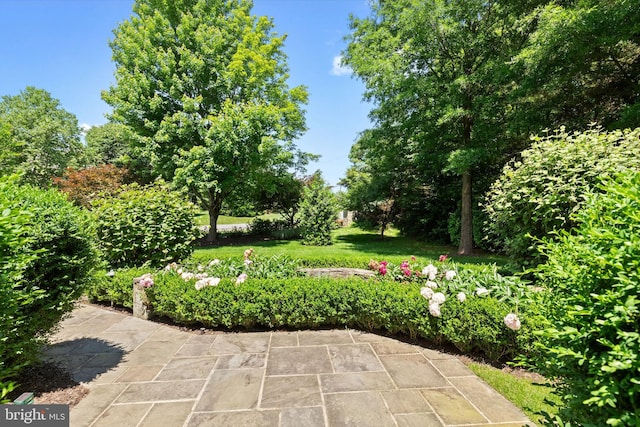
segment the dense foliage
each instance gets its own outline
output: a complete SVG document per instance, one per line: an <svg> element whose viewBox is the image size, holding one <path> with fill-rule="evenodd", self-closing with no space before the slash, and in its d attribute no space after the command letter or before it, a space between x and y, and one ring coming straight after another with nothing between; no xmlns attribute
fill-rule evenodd
<svg viewBox="0 0 640 427"><path fill-rule="evenodd" d="M54 185L67 195L69 199L78 205L87 208L91 208L91 202L102 194L111 194L117 191L119 187L125 183L127 175L127 170L110 164L102 164L98 166L89 167L79 170L68 168L62 177L53 179Z"/></svg>
<svg viewBox="0 0 640 427"><path fill-rule="evenodd" d="M0 340L0 382L4 381L5 377L15 374L16 370L34 360L43 341L64 315L72 310L75 302L91 279L98 262L92 224L88 215L85 211L72 205L62 194L54 190L44 190L34 187L16 185L15 178L1 178L0 183L0 281Z"/></svg>
<svg viewBox="0 0 640 427"><path fill-rule="evenodd" d="M100 240L100 247L108 264L113 268L141 266L146 263L157 267L171 261L177 261L188 257L193 251L192 242L200 235L195 223L196 210L194 206L186 200L182 194L172 191L166 186L158 184L144 187L133 184L121 188L116 194L97 199L93 203L93 213L96 219L98 236Z"/></svg>
<svg viewBox="0 0 640 427"><path fill-rule="evenodd" d="M0 101L0 174L22 173L21 181L41 186L48 186L52 177L61 176L65 169L82 151L77 118L62 108L59 101L51 96L47 91L29 86L17 96L4 95Z"/></svg>
<svg viewBox="0 0 640 427"><path fill-rule="evenodd" d="M640 128L633 131L619 131L605 132L600 129L569 133L561 129L550 135L542 137L534 136L532 147L522 152L521 158L506 165L500 177L492 186L488 194L485 209L487 213L487 234L494 245L520 262L537 258L536 241L557 230L569 230L575 226L572 215L584 206L586 195L595 190L601 177L615 175L626 168L640 170Z"/></svg>
<svg viewBox="0 0 640 427"><path fill-rule="evenodd" d="M606 178L600 193L590 194L584 208L575 215L574 220L580 225L572 232L561 231L556 242L546 242L543 249L549 260L536 271L540 282L550 288L553 296L548 303L552 325L543 335L544 351L548 356L542 362L548 377L559 378L564 387L560 389L567 407L561 416L582 426L621 426L638 425L640 421L638 398L640 391L638 376L640 368L640 247L640 173L636 170L613 178Z"/></svg>
<svg viewBox="0 0 640 427"><path fill-rule="evenodd" d="M336 225L337 214L338 208L335 196L318 173L308 184L303 191L302 199L300 203L300 227L303 244L320 246L332 244L331 232Z"/></svg>
<svg viewBox="0 0 640 427"><path fill-rule="evenodd" d="M476 220L477 207L504 164L530 145L529 135L565 125L572 130L585 130L593 121L609 130L640 127L640 84L637 78L640 68L640 8L637 1L614 0L605 2L594 0L556 2L541 0L511 2L489 1L428 1L398 0L394 1L373 1L371 16L351 19L352 30L344 59L366 86L365 99L373 103L371 128L362 132L351 151L352 167L345 180L352 208L380 221L386 215L407 235L421 235L432 241L444 241L454 237L461 253L470 251L472 233L477 246L483 236L477 234L484 219Z"/></svg>
<svg viewBox="0 0 640 427"><path fill-rule="evenodd" d="M277 36L271 19L251 15L252 2L237 0L187 0L176 2L136 0L133 6L133 15L117 27L111 45L116 66L116 84L103 93L103 99L113 107L112 121L124 124L134 132L136 144L151 161L153 172L180 187L188 190L201 207L208 210L210 221L208 241L216 240L216 223L224 201L234 192L239 193L266 174L304 163L305 156L296 149L293 141L306 127L301 105L308 101L305 87L289 87L283 36Z"/></svg>

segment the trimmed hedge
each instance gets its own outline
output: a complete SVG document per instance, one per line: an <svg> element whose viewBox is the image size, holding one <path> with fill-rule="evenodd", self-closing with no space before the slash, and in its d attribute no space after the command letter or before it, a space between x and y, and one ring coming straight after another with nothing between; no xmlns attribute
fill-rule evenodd
<svg viewBox="0 0 640 427"><path fill-rule="evenodd" d="M406 335L412 339L420 337L439 345L452 345L464 353L481 354L494 361L510 359L532 354L536 338L533 333L539 322L540 306L532 302L521 308L519 314L523 327L517 333L507 328L503 321L505 314L511 311L511 305L489 297L472 297L461 303L453 296L443 304L441 317L430 316L428 301L421 296L419 285L408 283L404 284L386 280L341 279L319 278L251 279L237 286L234 279L222 279L219 285L196 290L193 280L186 281L172 271L154 275L155 284L147 290L155 314L167 317L180 324L204 326L214 328L297 328L347 327L371 331L385 331L389 333ZM122 297L131 299L131 294Z"/></svg>

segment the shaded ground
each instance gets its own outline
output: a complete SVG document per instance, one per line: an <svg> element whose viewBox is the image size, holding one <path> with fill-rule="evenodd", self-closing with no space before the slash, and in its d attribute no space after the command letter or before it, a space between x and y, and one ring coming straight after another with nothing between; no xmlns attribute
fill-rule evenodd
<svg viewBox="0 0 640 427"><path fill-rule="evenodd" d="M67 370L57 364L50 362L41 362L43 363L25 368L21 374L15 381L19 384L18 388L9 394L9 399L13 401L15 399L25 392L35 392L35 404L67 404L71 407L75 406L79 401L89 393L88 388L75 381Z"/></svg>

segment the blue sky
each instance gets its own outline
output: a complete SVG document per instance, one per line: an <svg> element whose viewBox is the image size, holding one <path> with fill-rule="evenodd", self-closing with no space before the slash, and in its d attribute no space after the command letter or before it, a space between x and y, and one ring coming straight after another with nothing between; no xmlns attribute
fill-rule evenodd
<svg viewBox="0 0 640 427"><path fill-rule="evenodd" d="M61 102L63 108L76 115L80 124L97 125L105 123L110 107L101 100L100 92L113 84L114 67L108 42L112 37L112 30L131 15L133 0L0 0L0 95L16 95L27 86L45 89ZM254 0L254 14L270 16L274 19L275 29L279 34L287 34L285 49L289 59L291 86L306 85L311 96L306 111L308 130L296 143L302 150L322 155L321 160L309 166L309 173L319 168L329 183L336 184L349 166L348 153L359 132L371 126L367 115L371 107L362 101L363 85L346 70L335 67L336 60L345 46L343 38L349 33L348 19L350 12L361 18L369 14L368 0Z"/></svg>

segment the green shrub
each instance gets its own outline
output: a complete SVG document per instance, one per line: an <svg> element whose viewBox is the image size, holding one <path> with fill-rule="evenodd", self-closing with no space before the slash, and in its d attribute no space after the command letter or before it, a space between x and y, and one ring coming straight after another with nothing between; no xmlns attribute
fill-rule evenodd
<svg viewBox="0 0 640 427"><path fill-rule="evenodd" d="M147 267L113 270L108 273L103 272L97 273L91 283L84 292L91 301L108 302L112 305L120 306L131 309L132 308L133 296L132 292L133 286L133 279L141 276L149 271Z"/></svg>
<svg viewBox="0 0 640 427"><path fill-rule="evenodd" d="M302 200L300 206L300 227L303 244L308 245L323 246L332 244L331 235L331 231L336 225L337 213L338 209L335 197L331 190L320 176L316 175L304 189Z"/></svg>
<svg viewBox="0 0 640 427"><path fill-rule="evenodd" d="M87 212L74 206L58 191L15 185L15 179L3 178L0 182L0 289L0 342L0 383L8 376L15 374L18 368L31 362L36 358L40 346L50 332L65 314L72 310L75 301L80 296L98 263L92 224Z"/></svg>
<svg viewBox="0 0 640 427"><path fill-rule="evenodd" d="M193 205L178 193L170 191L165 185L154 185L143 187L133 184L124 187L114 196L97 199L93 203L101 249L108 263L114 268L141 266L145 264L158 267L170 262L187 258L193 251L192 243L200 234L195 223L196 210Z"/></svg>
<svg viewBox="0 0 640 427"><path fill-rule="evenodd" d="M601 188L602 194L591 194L587 199L586 207L573 218L580 226L573 232L559 232L556 242L546 241L543 248L548 261L537 268L539 281L551 289L553 297L550 301L552 328L547 329L542 339L547 357L541 361L545 373L551 378L559 378L564 386L559 388L567 407L560 415L566 421L576 421L578 425L610 425L615 426L640 425L638 398L640 394L640 304L638 297L640 293L640 171L624 173L615 179L607 179Z"/></svg>
<svg viewBox="0 0 640 427"><path fill-rule="evenodd" d="M345 326L370 331L382 331L427 339L436 344L451 344L465 353L483 354L492 360L500 360L531 355L537 339L533 333L540 327L539 304L521 304L519 314L523 327L515 333L504 325L504 316L513 310L513 301L486 296L477 298L472 292L464 302L457 299L453 290L442 286L441 290L448 293L447 301L442 305L440 318L430 314L429 303L420 293L420 284L376 279L339 279L296 277L289 271L280 270L273 265L287 263L275 258L262 263L266 266L253 270L251 266L239 266L236 260L215 260L212 265L170 266L154 274L154 284L148 291L155 313L181 324L228 328L309 328ZM131 281L149 270L136 269L117 273L90 295L96 299L129 306L132 299ZM212 285L200 286L205 274L208 278L217 277ZM246 279L239 282L237 278L246 273Z"/></svg>
<svg viewBox="0 0 640 427"><path fill-rule="evenodd" d="M535 246L536 240L544 237L554 230L570 230L575 224L571 215L579 210L584 204L585 195L596 188L599 177L613 175L626 168L640 169L640 129L621 131L605 132L600 129L594 129L579 133L568 134L563 128L554 134L546 137L534 137L531 148L523 152L521 158L506 165L501 176L492 186L487 195L485 209L488 216L486 227L490 240L519 262L540 261Z"/></svg>
<svg viewBox="0 0 640 427"><path fill-rule="evenodd" d="M300 230L297 228L292 228L289 221L282 219L276 219L270 220L268 219L254 218L250 224L250 234L260 236L267 236L276 238L280 240L292 240L300 237Z"/></svg>
<svg viewBox="0 0 640 427"><path fill-rule="evenodd" d="M18 181L16 177L12 178L2 177L0 181L0 344L0 403L4 403L6 395L15 387L15 383L9 380L17 373L21 365L16 363L17 355L21 353L26 345L30 344L29 336L22 333L22 328L29 320L20 309L21 304L24 299L16 298L21 293L15 294L19 291L21 270L36 256L19 250L28 243L26 228L32 217L28 211L14 208L12 201L7 199L8 189Z"/></svg>

